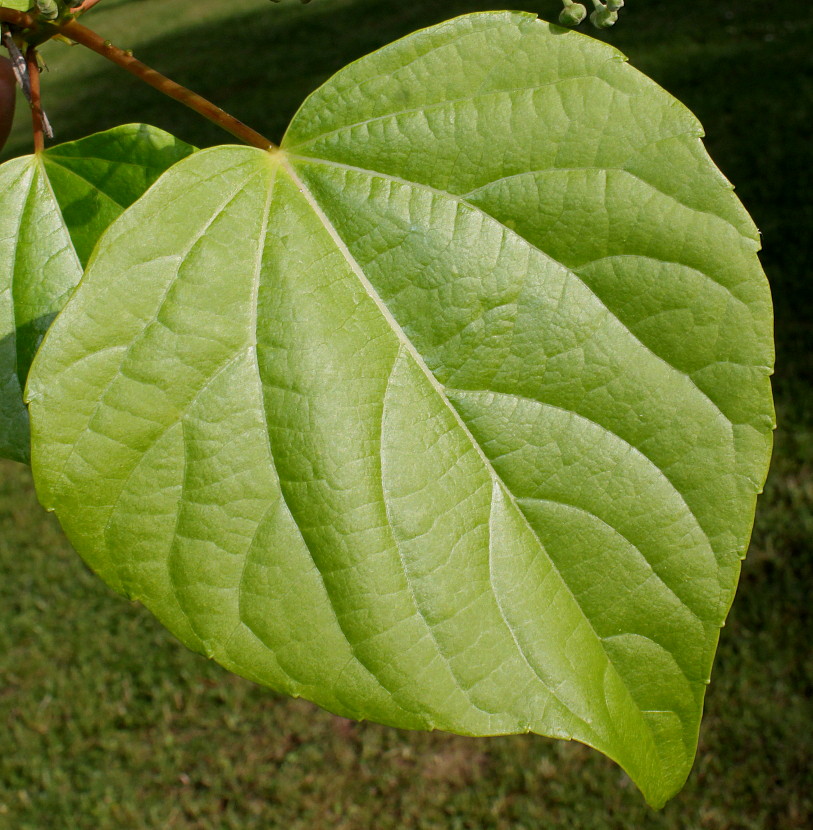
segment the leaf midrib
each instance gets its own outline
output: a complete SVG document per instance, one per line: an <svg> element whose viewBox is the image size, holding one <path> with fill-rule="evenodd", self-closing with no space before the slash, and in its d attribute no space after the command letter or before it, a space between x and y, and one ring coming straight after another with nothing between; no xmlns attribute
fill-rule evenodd
<svg viewBox="0 0 813 830"><path fill-rule="evenodd" d="M655 732L638 705L627 682L605 649L603 641L594 628L592 621L584 611L554 560L550 556L519 505L513 493L501 478L464 421L447 396L445 389L439 382L367 277L342 238L307 186L297 174L287 155L281 152L281 163L327 232L353 272L400 342L416 363L444 404L448 409L481 460L492 481L500 486L539 546L540 550L556 573L571 598L573 606L584 620L604 653L607 664L619 679L629 696L630 703L640 716L640 722L648 732L656 749L658 745ZM519 654L528 662L526 653L520 647ZM550 688L539 678L545 688ZM490 590L495 593L493 583ZM509 624L509 631L515 636ZM306 159L311 162L319 159Z"/></svg>
<svg viewBox="0 0 813 830"><path fill-rule="evenodd" d="M364 288L365 292L374 303L399 341L401 345L417 363L432 385L437 394L452 413L457 423L464 431L486 468L493 473L493 468L466 425L448 399L442 386L428 368L420 355L364 273L345 243L306 185L299 177L293 167L284 155L280 152L281 164L318 219L345 260ZM432 639L442 660L448 665L448 659L438 644L432 627L426 619L414 594L412 586L407 576L408 589L417 612L426 624ZM456 684L465 695L472 707L488 715L494 714L479 708L457 679L456 674L452 671ZM582 720L565 702L560 701L575 718ZM402 565L403 559L398 541L394 540ZM552 696L557 696L550 689Z"/></svg>
<svg viewBox="0 0 813 830"><path fill-rule="evenodd" d="M491 463L463 420L446 395L445 389L427 366L422 356L417 350L351 253L348 247L307 186L298 176L292 164L285 158L282 163L315 214L322 224L373 302L399 340L416 362L444 403L454 415L455 419L475 448L479 456L488 469L496 476Z"/></svg>
<svg viewBox="0 0 813 830"><path fill-rule="evenodd" d="M483 213L503 228L506 232L518 235L529 246L564 269L582 284L585 288L618 323L636 343L663 364L687 379L700 396L710 404L731 433L731 439L734 444L734 424L725 414L720 407L694 380L691 375L673 364L655 352L624 324L578 273L569 268L508 227L497 218L468 202L464 197L449 193L438 188L365 168L315 157L304 156L280 150L280 156L285 159L286 165L293 173L293 166L287 159L298 159L305 162L359 173L410 187L424 190L453 201L475 211ZM294 179L306 198L310 196L309 202L317 205L319 218L340 242L340 249L354 268L354 272L361 275L362 282L368 292L377 299L376 303L391 326L401 333L399 337L418 356L413 345L365 275L307 187L294 172ZM640 448L601 424L596 424L641 453L654 467L658 469L675 492L679 495L689 513L697 524L716 560L718 553L703 523L686 501L686 497L661 467ZM419 364L427 374L436 390L447 400L444 389L420 356ZM466 432L481 457L486 458L470 431L466 427ZM493 470L493 465L488 461L488 468ZM454 406L449 403L452 409L456 413ZM582 413L573 413L584 417Z"/></svg>
<svg viewBox="0 0 813 830"><path fill-rule="evenodd" d="M466 206L472 210L482 213L498 224L506 231L519 237L533 249L565 270L581 283L604 309L614 318L635 341L639 345L659 361L688 380L700 395L711 405L722 420L732 429L734 425L714 400L698 386L690 374L676 366L654 351L627 327L577 272L560 262L520 234L510 228L499 219L475 204L468 202L466 198L420 182L411 181L398 176L344 163L283 151L286 157L318 165L333 167L359 173L427 191Z"/></svg>

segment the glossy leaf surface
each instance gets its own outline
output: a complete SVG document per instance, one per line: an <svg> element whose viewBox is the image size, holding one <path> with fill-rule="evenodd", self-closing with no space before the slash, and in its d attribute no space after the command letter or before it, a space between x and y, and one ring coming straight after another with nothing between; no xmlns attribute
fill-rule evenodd
<svg viewBox="0 0 813 830"><path fill-rule="evenodd" d="M701 147L695 118L607 46L514 12L469 15L407 38L341 71L305 103L277 152L231 147L203 151L172 169L106 233L79 289L45 340L30 380L35 474L42 502L55 510L80 554L113 587L145 603L181 640L241 674L353 718L479 735L529 731L584 741L619 761L655 806L680 789L694 756L704 693L721 625L733 596L771 446L771 310L751 222Z"/></svg>
<svg viewBox="0 0 813 830"><path fill-rule="evenodd" d="M26 462L29 455L28 415L22 397L29 366L47 328L81 278L83 268L100 234L168 168L194 149L162 131L143 125L127 125L83 139L51 148L40 154L14 159L0 166L0 456Z"/></svg>

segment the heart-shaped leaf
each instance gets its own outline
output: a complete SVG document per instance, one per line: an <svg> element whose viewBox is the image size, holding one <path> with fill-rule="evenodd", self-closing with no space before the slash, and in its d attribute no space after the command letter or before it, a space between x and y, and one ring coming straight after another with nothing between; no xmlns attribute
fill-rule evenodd
<svg viewBox="0 0 813 830"><path fill-rule="evenodd" d="M28 413L21 398L29 366L47 328L81 278L83 268L100 234L169 167L192 152L193 148L157 128L133 124L48 149L41 154L14 159L0 166L0 456L27 463L29 455Z"/></svg>
<svg viewBox="0 0 813 830"><path fill-rule="evenodd" d="M104 235L79 289L46 338L29 379L35 474L42 503L55 510L80 554L113 587L145 603L181 640L241 674L353 718L479 735L529 731L584 741L621 763L654 806L676 793L689 773L718 632L733 596L770 450L772 414L768 377L772 361L770 302L751 222L702 149L694 117L606 46L516 12L469 15L407 38L346 68L306 101L277 152L225 147L201 152L173 168Z"/></svg>

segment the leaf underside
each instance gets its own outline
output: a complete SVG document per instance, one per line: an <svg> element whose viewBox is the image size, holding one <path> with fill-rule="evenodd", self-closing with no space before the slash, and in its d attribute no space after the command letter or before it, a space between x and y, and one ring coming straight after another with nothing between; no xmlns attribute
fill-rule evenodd
<svg viewBox="0 0 813 830"><path fill-rule="evenodd" d="M126 125L76 141L49 148L41 154L17 158L0 166L0 456L27 463L29 456L29 419L22 395L30 364L47 329L76 286L95 243L106 227L140 196L166 170L194 149L164 132L145 125Z"/></svg>
<svg viewBox="0 0 813 830"><path fill-rule="evenodd" d="M769 291L757 260L758 232L700 144L695 117L607 46L516 12L469 15L406 38L340 71L304 103L277 152L224 146L201 152L175 166L106 232L76 293L47 336L29 380L34 469L41 500L57 514L78 551L110 585L147 605L181 640L238 673L346 716L406 727L485 735L528 731L583 741L618 761L656 807L680 789L690 769L717 636L733 596L770 452L773 417L768 379L773 361Z"/></svg>

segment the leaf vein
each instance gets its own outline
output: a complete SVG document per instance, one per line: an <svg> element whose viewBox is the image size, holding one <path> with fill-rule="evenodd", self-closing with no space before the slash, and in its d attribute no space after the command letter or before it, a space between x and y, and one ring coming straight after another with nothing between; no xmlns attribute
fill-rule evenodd
<svg viewBox="0 0 813 830"><path fill-rule="evenodd" d="M306 185L298 176L289 161L285 159L282 163L317 217L321 222L365 290L391 328L393 333L414 360L475 450L493 481L498 481L541 548L541 541L520 508L514 495L504 484L467 425L449 399L444 389L373 286L338 232ZM626 680L620 673L604 648L603 642L553 560L548 557L551 567L557 572L571 599L574 607L586 622L604 652L607 668L617 675L634 705L634 698ZM647 728L652 732L650 725L644 721Z"/></svg>

